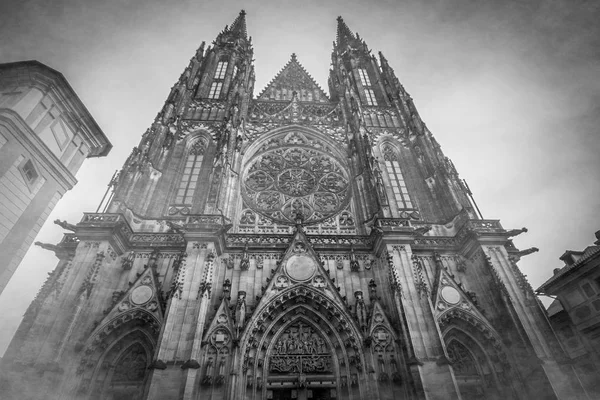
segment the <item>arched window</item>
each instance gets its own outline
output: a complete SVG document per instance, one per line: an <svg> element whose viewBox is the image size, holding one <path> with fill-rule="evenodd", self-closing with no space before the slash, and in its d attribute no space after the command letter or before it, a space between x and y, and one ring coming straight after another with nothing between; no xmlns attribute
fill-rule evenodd
<svg viewBox="0 0 600 400"><path fill-rule="evenodd" d="M408 193L407 187L400 168L396 151L391 146L385 145L382 150L385 162L386 171L388 175L396 203L399 209L413 209L414 207Z"/></svg>
<svg viewBox="0 0 600 400"><path fill-rule="evenodd" d="M197 140L192 146L187 157L181 179L178 188L175 200L176 204L191 204L195 190L197 186L198 176L199 178L202 163L206 149L206 143L202 140Z"/></svg>
<svg viewBox="0 0 600 400"><path fill-rule="evenodd" d="M210 99L219 99L222 91L223 85L227 70L228 64L228 57L222 57L218 62L210 89L208 97Z"/></svg>
<svg viewBox="0 0 600 400"><path fill-rule="evenodd" d="M365 101L367 105L376 107L377 103L370 79L367 72L365 68L359 68L358 71L362 86L363 86L365 97Z"/></svg>

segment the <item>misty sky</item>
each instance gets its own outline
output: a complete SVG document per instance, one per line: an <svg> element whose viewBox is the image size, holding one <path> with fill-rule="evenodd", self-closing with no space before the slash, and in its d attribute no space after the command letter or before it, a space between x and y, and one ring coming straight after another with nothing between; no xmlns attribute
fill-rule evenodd
<svg viewBox="0 0 600 400"><path fill-rule="evenodd" d="M292 51L325 91L337 16L342 15L351 30L359 32L373 51L382 51L414 100L421 116L470 187L485 218L499 219L506 229L526 227L530 230L514 240L518 248L539 247L541 252L525 257L519 264L535 288L549 278L553 269L563 265L557 258L567 249L579 250L592 243L600 221L600 1L575 0L406 0L350 1L344 0L254 1L201 0L185 1L71 0L0 1L0 63L36 59L63 73L114 145L108 158L87 160L77 176L80 183L61 200L36 240L57 244L64 231L50 221L59 218L76 224L84 211L95 211L113 172L120 167L161 108L170 90L202 41L211 42L225 25L231 23L243 7L247 12L248 35L252 36L255 52L256 96L288 60ZM57 260L51 252L33 246L0 298L0 355L4 352L25 310Z"/></svg>

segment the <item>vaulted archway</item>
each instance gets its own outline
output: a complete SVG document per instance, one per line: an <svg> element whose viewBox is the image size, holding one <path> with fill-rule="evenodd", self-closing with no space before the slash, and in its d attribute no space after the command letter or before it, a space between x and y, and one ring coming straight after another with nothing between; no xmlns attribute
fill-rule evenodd
<svg viewBox="0 0 600 400"><path fill-rule="evenodd" d="M361 393L367 393L364 384L365 363L361 333L349 314L331 299L317 289L306 285L299 285L282 291L266 305L255 312L240 341L242 358L239 373L243 378L240 382L240 391L245 393L247 399L271 398L285 398L285 393L295 393L299 397L316 394L325 399L334 396L341 398L349 398L352 392L358 399Z"/></svg>

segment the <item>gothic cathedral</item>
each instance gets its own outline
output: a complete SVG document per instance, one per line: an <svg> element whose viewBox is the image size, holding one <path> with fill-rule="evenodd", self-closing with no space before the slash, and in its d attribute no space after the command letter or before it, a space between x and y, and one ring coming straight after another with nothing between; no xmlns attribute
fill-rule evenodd
<svg viewBox="0 0 600 400"><path fill-rule="evenodd" d="M294 54L260 94L254 96L253 50L243 11L206 49L203 42L173 87L164 106L112 183L114 189L104 213L86 213L79 224L60 223L68 232L57 246L48 246L60 261L32 304L2 362L16 394L45 399L180 399L193 400L250 399L587 399L548 324L533 291L515 263L531 250L518 251L510 238L525 230L505 230L498 221L481 219L467 187L419 115L415 105L381 52L377 60L363 40L338 17L327 94L308 74Z"/></svg>

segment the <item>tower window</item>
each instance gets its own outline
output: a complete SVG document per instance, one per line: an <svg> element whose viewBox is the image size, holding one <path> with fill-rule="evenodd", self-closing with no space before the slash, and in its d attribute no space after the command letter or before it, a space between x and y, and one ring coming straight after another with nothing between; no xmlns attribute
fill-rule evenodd
<svg viewBox="0 0 600 400"><path fill-rule="evenodd" d="M367 86L371 86L370 78L369 77L365 69L363 68L359 68L361 69L358 69L359 74L362 85L366 87Z"/></svg>
<svg viewBox="0 0 600 400"><path fill-rule="evenodd" d="M217 64L214 76L213 77L213 81L210 88L208 96L209 99L218 99L220 98L223 85L227 70L228 65L228 61L226 58L220 60Z"/></svg>
<svg viewBox="0 0 600 400"><path fill-rule="evenodd" d="M219 99L223 84L223 82L218 81L214 81L212 84L210 89L208 98L211 99Z"/></svg>
<svg viewBox="0 0 600 400"><path fill-rule="evenodd" d="M369 88L365 88L365 96L367 105L377 105L377 104L373 90Z"/></svg>
<svg viewBox="0 0 600 400"><path fill-rule="evenodd" d="M361 83L363 87L364 91L364 96L366 104L372 106L376 106L377 104L376 98L373 90L371 86L371 82L366 70L363 68L359 68L358 71Z"/></svg>
<svg viewBox="0 0 600 400"><path fill-rule="evenodd" d="M31 160L28 160L24 165L23 163L22 170L23 174L29 183L33 183L37 179L39 175L36 170Z"/></svg>
<svg viewBox="0 0 600 400"><path fill-rule="evenodd" d="M193 146L186 160L183 173L177 192L175 200L176 204L191 204L195 190L197 186L206 145L203 141L198 141Z"/></svg>
<svg viewBox="0 0 600 400"><path fill-rule="evenodd" d="M386 169L397 205L399 209L412 209L414 208L410 198L408 192L400 167L396 153L392 148L386 146L383 151Z"/></svg>
<svg viewBox="0 0 600 400"><path fill-rule="evenodd" d="M214 79L215 79L221 80L225 78L226 70L227 70L228 62L226 61L219 61L217 67L214 77Z"/></svg>

